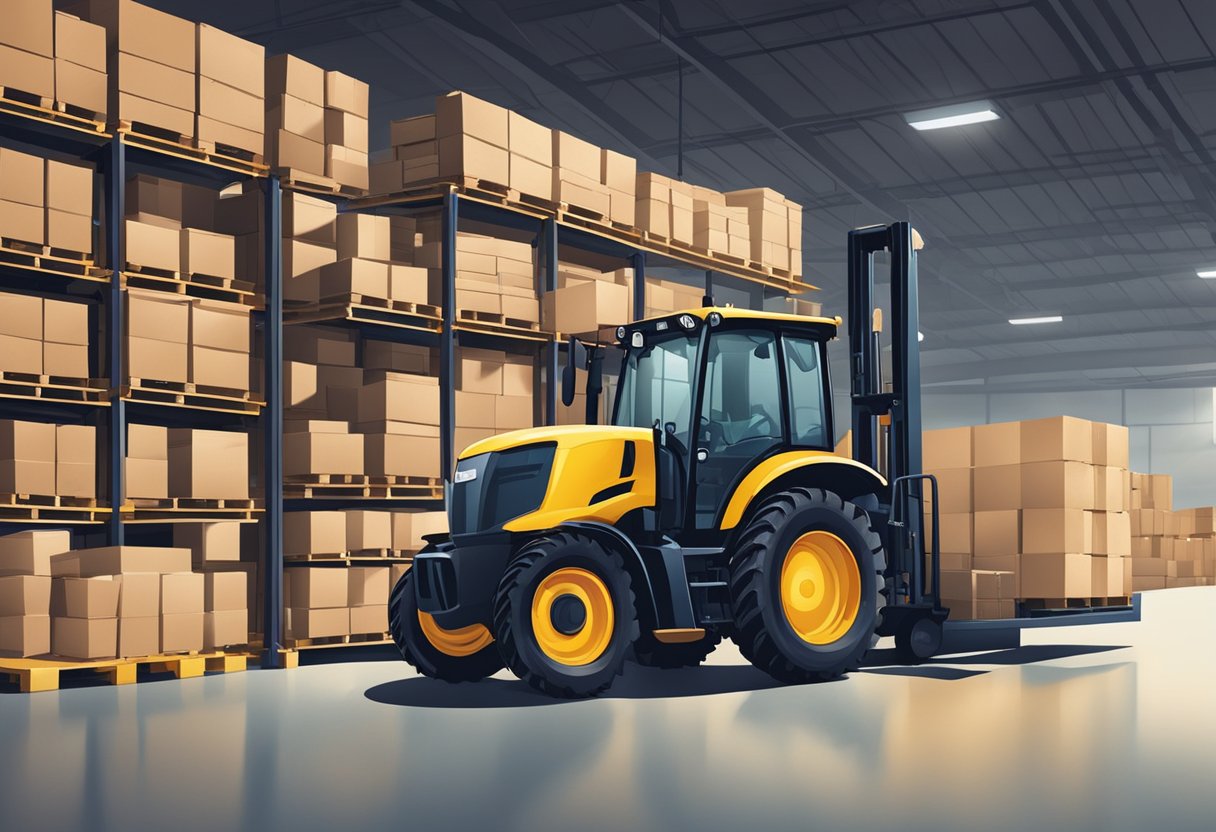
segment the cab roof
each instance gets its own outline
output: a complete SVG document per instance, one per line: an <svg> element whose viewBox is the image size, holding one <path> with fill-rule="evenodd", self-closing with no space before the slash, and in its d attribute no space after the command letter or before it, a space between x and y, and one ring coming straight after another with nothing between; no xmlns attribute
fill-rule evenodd
<svg viewBox="0 0 1216 832"><path fill-rule="evenodd" d="M686 314L705 320L713 312L719 313L725 320L764 320L794 323L815 323L839 327L843 321L840 317L808 316L784 313L753 310L730 306L712 306L682 310L637 321L633 325L650 323Z"/></svg>

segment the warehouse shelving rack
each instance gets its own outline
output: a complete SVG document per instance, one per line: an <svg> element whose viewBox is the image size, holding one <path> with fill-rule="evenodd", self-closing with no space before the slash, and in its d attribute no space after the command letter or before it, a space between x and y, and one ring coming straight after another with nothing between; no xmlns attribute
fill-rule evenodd
<svg viewBox="0 0 1216 832"><path fill-rule="evenodd" d="M108 494L122 496L127 417L133 412L173 426L211 427L234 426L262 433L263 458L259 477L263 506L234 519L263 524L265 546L262 560L263 664L274 668L290 662L293 650L328 646L310 643L287 649L283 631L283 515L286 510L442 508L439 493L422 498L285 497L283 471L283 330L293 322L348 326L373 338L436 348L439 355L441 471L451 472L455 459L455 349L460 346L531 352L536 355L536 390L544 392L536 412L538 422L553 424L557 417L557 380L564 346L559 335L459 319L455 309L456 233L463 221L532 235L536 252L538 291L555 290L561 252L574 251L611 259L634 269L632 316L644 317L647 268L675 268L704 273L706 295L717 277L734 280L782 293L799 293L815 287L759 269L649 240L637 233L592 223L554 208L513 203L451 183L402 194L351 199L302 186L300 192L332 198L342 211L411 215L440 211L442 218L441 301L438 314L400 315L355 305L334 310L332 315L302 315L284 307L282 296L282 199L285 186L277 174L137 141L120 132L85 131L35 113L0 111L0 134L6 142L87 162L97 168L99 206L95 248L105 259L86 268L0 251L0 287L95 298L105 324L104 362L95 345L90 356L108 379L106 394L91 402L64 402L28 397L0 399L7 414L23 408L61 419L73 411L91 410L99 423L99 461L105 459ZM126 176L136 171L214 187L255 179L262 184L264 229L264 286L252 304L255 328L261 330L264 399L253 413L246 408L140 401L123 394L125 253L124 222ZM99 508L79 517L69 514L43 521L94 529L89 542L125 543L130 529L148 523L226 519L224 515L185 508L175 516L123 506ZM301 561L308 564L392 563L396 558L353 558ZM13 528L38 522L31 517L15 517L0 504L0 523ZM351 641L363 647L376 642Z"/></svg>

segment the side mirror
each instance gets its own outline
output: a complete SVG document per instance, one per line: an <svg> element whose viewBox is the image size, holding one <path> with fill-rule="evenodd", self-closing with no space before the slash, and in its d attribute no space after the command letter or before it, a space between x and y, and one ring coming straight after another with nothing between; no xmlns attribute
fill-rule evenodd
<svg viewBox="0 0 1216 832"><path fill-rule="evenodd" d="M572 405L576 394L576 368L585 366L587 353L584 345L572 335L568 340L567 359L562 375L561 398L564 406L568 407Z"/></svg>

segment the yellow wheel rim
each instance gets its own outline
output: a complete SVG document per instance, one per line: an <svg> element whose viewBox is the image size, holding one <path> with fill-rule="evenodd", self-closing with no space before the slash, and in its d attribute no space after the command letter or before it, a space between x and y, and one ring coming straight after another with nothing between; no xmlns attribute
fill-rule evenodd
<svg viewBox="0 0 1216 832"><path fill-rule="evenodd" d="M861 595L861 575L856 561L849 547L836 535L819 530L808 532L797 539L787 553L781 570L780 589L783 612L792 629L805 642L818 645L831 644L845 635L856 620L859 612Z"/></svg>
<svg viewBox="0 0 1216 832"><path fill-rule="evenodd" d="M485 625L475 624L452 630L445 630L437 624L431 614L419 611L418 618L423 633L428 641L434 648L447 655L455 657L465 657L473 655L491 644L495 641Z"/></svg>
<svg viewBox="0 0 1216 832"><path fill-rule="evenodd" d="M585 569L566 567L557 570L543 578L533 595L531 615L532 630L538 646L547 657L560 664L568 666L582 666L592 663L602 655L610 644L614 628L614 612L611 594L605 582L597 575ZM585 616L577 632L562 632L554 622L554 602L571 603L567 595L581 603Z"/></svg>

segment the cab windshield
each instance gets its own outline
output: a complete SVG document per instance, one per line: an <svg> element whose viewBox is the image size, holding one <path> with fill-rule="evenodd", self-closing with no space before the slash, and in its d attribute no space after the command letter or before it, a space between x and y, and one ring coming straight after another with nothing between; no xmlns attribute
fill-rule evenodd
<svg viewBox="0 0 1216 832"><path fill-rule="evenodd" d="M625 356L614 421L616 425L651 428L657 423L672 438L676 440L681 450L689 447L692 413L691 393L697 344L695 335L674 334L660 340L654 340L640 348L630 348Z"/></svg>

